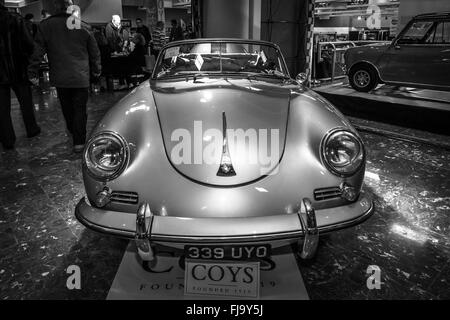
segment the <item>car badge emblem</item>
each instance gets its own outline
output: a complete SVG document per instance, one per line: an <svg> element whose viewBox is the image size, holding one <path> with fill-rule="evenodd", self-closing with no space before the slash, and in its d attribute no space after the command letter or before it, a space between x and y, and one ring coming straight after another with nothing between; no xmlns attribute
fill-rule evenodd
<svg viewBox="0 0 450 320"><path fill-rule="evenodd" d="M229 150L228 146L227 127L226 117L225 112L222 113L223 125L223 140L222 155L220 164L219 169L216 176L229 177L237 175L233 167Z"/></svg>

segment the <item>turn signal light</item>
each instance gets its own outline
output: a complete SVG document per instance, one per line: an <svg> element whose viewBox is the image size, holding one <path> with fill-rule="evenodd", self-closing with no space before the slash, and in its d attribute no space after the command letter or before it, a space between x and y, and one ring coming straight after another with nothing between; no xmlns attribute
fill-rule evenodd
<svg viewBox="0 0 450 320"><path fill-rule="evenodd" d="M341 186L342 197L347 200L352 202L356 200L358 196L358 191L353 187L345 183L344 182Z"/></svg>
<svg viewBox="0 0 450 320"><path fill-rule="evenodd" d="M109 190L108 189L104 189L104 190L98 193L96 199L95 198L95 203L97 207L101 208L105 206L110 202L110 198L111 194Z"/></svg>

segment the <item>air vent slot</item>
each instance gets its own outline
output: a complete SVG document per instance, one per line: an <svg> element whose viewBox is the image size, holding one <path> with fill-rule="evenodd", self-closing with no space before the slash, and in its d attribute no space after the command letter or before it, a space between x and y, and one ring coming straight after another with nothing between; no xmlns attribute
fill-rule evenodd
<svg viewBox="0 0 450 320"><path fill-rule="evenodd" d="M331 187L327 188L323 188L314 190L314 198L316 201L320 201L338 198L340 198L342 194L340 187Z"/></svg>
<svg viewBox="0 0 450 320"><path fill-rule="evenodd" d="M133 192L132 192L113 191L110 198L111 202L113 202L125 204L137 204L139 199L137 193Z"/></svg>

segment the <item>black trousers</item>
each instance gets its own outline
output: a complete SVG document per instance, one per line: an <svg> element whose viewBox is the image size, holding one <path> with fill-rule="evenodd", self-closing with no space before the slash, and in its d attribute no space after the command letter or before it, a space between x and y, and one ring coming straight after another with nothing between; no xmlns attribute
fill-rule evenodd
<svg viewBox="0 0 450 320"><path fill-rule="evenodd" d="M80 145L85 144L86 138L87 110L88 92L88 88L57 88L57 92L61 105L67 128L73 137L73 145Z"/></svg>
<svg viewBox="0 0 450 320"><path fill-rule="evenodd" d="M4 146L11 147L14 145L16 138L11 117L11 88L15 93L20 105L22 116L28 137L34 134L39 130L35 117L32 98L32 93L30 85L26 83L21 84L5 85L0 85L0 141Z"/></svg>

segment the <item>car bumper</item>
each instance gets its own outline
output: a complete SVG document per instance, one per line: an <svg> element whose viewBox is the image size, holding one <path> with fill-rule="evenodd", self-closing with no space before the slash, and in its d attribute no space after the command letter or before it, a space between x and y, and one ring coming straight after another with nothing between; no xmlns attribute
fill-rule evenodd
<svg viewBox="0 0 450 320"><path fill-rule="evenodd" d="M90 206L84 198L80 201L76 207L75 213L78 220L87 227L96 231L116 236L134 239L145 234L152 242L172 246L200 243L205 244L234 244L297 241L306 236L308 225L320 233L325 233L349 227L360 223L369 218L373 211L373 202L366 196L361 196L356 202L343 206L313 211L314 221L310 223L306 215L302 222L301 215L306 214L306 210L302 205L302 210L297 214L291 214L245 218L188 218L151 215L149 207L147 216L142 211L143 223L140 227L137 217L139 213L128 213L104 210Z"/></svg>

